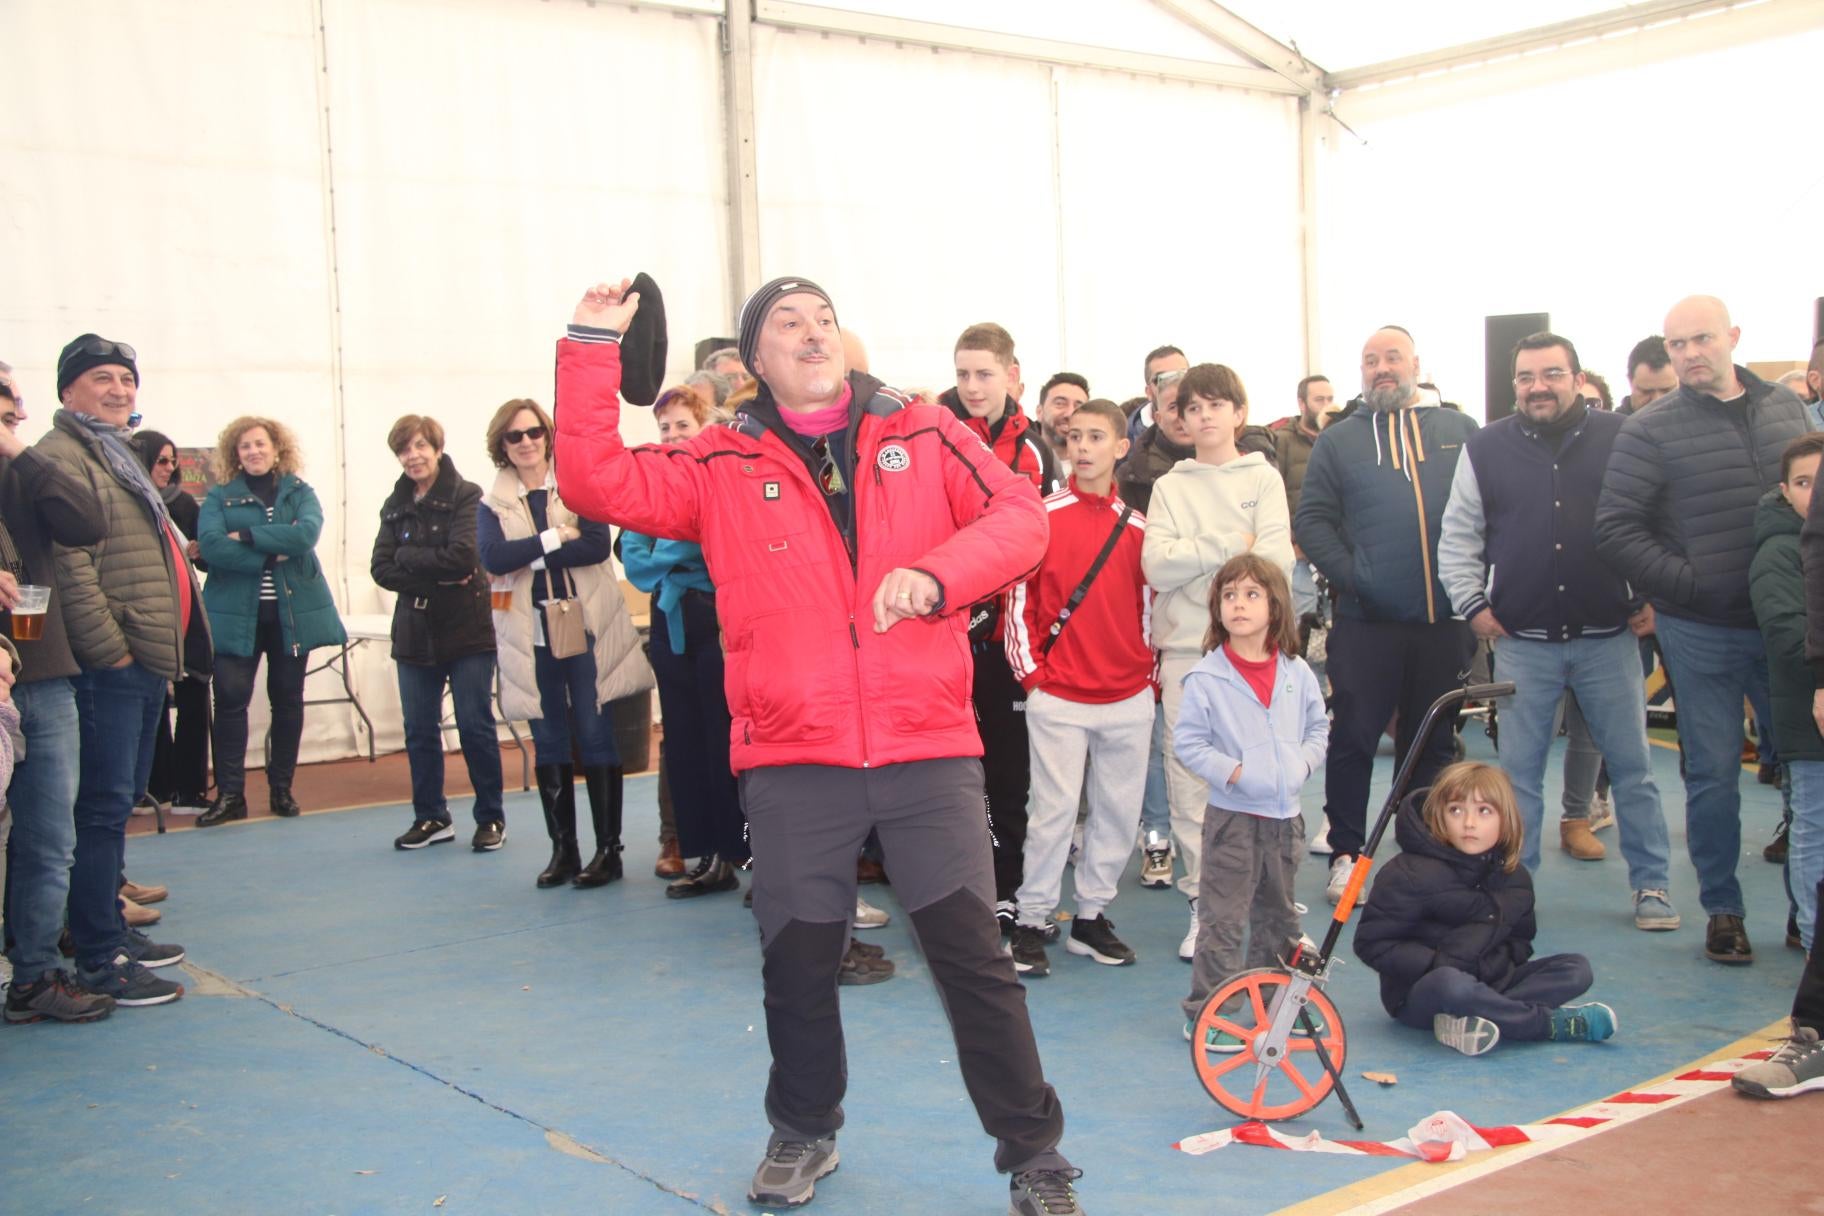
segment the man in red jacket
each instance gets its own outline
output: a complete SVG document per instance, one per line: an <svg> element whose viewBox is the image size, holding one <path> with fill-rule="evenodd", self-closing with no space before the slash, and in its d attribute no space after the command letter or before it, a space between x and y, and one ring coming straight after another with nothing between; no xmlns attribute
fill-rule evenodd
<svg viewBox="0 0 1824 1216"><path fill-rule="evenodd" d="M1131 964L1136 958L1104 914L1132 852L1139 822L1154 715L1156 659L1150 643L1150 591L1141 566L1145 520L1115 496L1113 468L1128 447L1124 415L1113 402L1098 399L1077 407L1065 426L1072 475L1068 487L1044 499L1052 529L1046 556L1036 576L1010 594L1005 658L1026 693L1025 722L1030 744L1032 791L1012 948L1015 968L1029 978L1050 972L1044 946L1059 899L1088 760L1089 812L1075 875L1077 906L1066 949L1107 965Z"/></svg>
<svg viewBox="0 0 1824 1216"><path fill-rule="evenodd" d="M856 901L856 854L875 830L952 1022L963 1079L986 1131L997 1138L996 1168L1011 1174L1014 1213L1079 1213L1071 1183L1078 1175L1058 1151L1062 1109L1043 1076L1021 988L998 942L978 740L968 702L970 667L961 606L988 600L1031 573L1045 549L1046 522L1036 494L943 408L914 404L862 373L847 373L834 310L824 290L804 279L777 279L758 290L741 310L740 354L759 382L759 394L728 427L710 427L682 446L626 448L619 435L620 337L639 305L627 282L597 285L584 296L557 351L557 474L564 497L577 511L649 534L699 542L716 586L727 653L725 688L732 717L731 764L739 775L755 863L752 900L763 940L765 1003L773 1061L765 1105L773 1131L748 1198L782 1208L810 1201L816 1181L835 1169L846 1072L836 979Z"/></svg>

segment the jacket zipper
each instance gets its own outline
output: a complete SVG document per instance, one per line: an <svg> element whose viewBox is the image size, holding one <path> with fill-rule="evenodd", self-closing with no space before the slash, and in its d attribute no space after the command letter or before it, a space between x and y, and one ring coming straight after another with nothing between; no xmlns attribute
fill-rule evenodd
<svg viewBox="0 0 1824 1216"><path fill-rule="evenodd" d="M1416 501L1420 540L1421 560L1424 579L1427 616L1427 623L1436 623L1436 609L1428 530L1425 501L1423 496L1420 470L1409 460L1409 471ZM1419 424L1417 416L1413 415L1406 419L1416 431Z"/></svg>

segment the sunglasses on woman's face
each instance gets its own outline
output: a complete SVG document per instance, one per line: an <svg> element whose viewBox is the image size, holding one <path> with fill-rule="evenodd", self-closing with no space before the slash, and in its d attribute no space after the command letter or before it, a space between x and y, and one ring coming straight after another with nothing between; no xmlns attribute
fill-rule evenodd
<svg viewBox="0 0 1824 1216"><path fill-rule="evenodd" d="M521 430L505 430L503 437L508 444L516 444L528 439L536 441L541 440L546 436L547 430L542 424Z"/></svg>
<svg viewBox="0 0 1824 1216"><path fill-rule="evenodd" d="M159 456L155 462L157 466L177 467L178 462L175 458L167 456Z"/></svg>

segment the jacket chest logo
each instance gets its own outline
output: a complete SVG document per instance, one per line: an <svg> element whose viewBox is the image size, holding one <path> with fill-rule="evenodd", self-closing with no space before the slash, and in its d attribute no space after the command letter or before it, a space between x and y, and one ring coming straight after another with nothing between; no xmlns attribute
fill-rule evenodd
<svg viewBox="0 0 1824 1216"><path fill-rule="evenodd" d="M781 493L781 483L777 481L766 481L763 485L763 498L768 501L779 500Z"/></svg>
<svg viewBox="0 0 1824 1216"><path fill-rule="evenodd" d="M901 472L910 468L910 456L906 448L898 443L891 443L880 449L877 458L877 468L887 472Z"/></svg>

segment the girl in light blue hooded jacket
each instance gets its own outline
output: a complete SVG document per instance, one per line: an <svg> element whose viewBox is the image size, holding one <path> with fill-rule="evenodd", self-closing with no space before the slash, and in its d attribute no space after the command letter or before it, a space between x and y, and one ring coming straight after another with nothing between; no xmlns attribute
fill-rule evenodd
<svg viewBox="0 0 1824 1216"><path fill-rule="evenodd" d="M1178 759L1209 786L1197 904L1198 926L1191 991L1183 1004L1187 1037L1209 993L1242 969L1272 966L1301 932L1292 887L1298 862L1305 849L1299 791L1325 758L1329 728L1320 686L1310 667L1297 654L1297 627L1287 578L1278 564L1251 552L1232 558L1217 572L1210 589L1210 625L1203 658L1184 678L1182 704L1172 738ZM1234 1053L1243 1047L1240 1037L1212 1026L1206 1034L1206 1050Z"/></svg>

